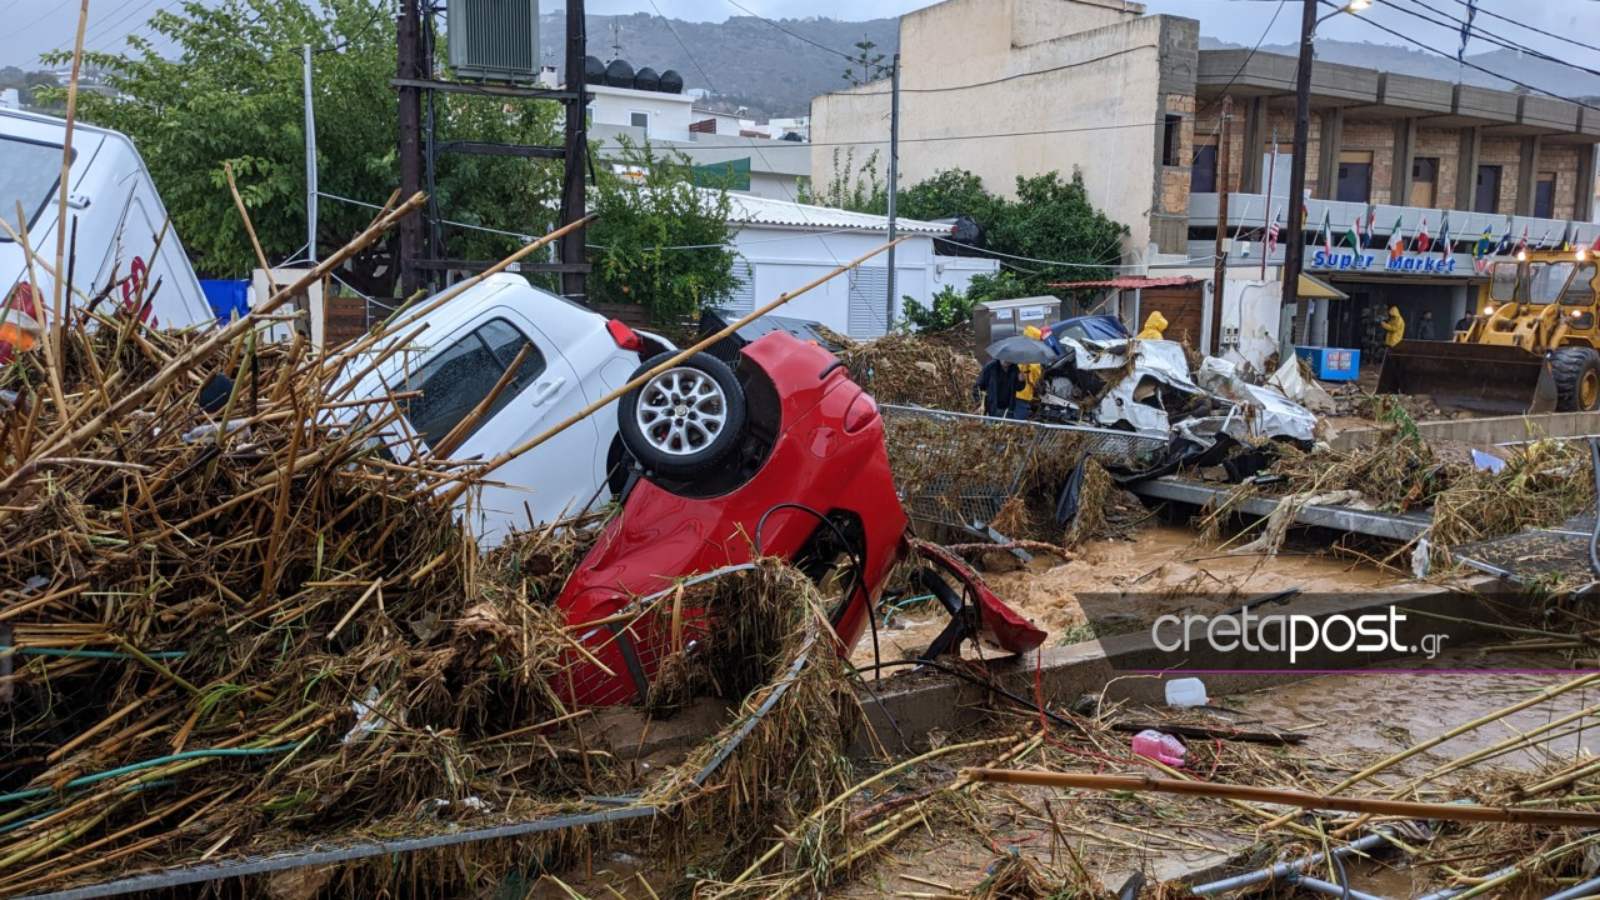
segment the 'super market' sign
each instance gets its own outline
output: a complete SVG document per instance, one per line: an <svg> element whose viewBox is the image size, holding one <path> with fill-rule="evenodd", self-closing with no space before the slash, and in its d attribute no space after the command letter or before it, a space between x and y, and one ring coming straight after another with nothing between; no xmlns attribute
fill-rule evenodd
<svg viewBox="0 0 1600 900"><path fill-rule="evenodd" d="M1330 255L1324 249L1318 249L1311 255L1310 268L1337 271L1369 271L1399 274L1453 275L1458 273L1455 256L1445 257L1428 254L1402 257L1395 259L1374 253L1336 252Z"/></svg>

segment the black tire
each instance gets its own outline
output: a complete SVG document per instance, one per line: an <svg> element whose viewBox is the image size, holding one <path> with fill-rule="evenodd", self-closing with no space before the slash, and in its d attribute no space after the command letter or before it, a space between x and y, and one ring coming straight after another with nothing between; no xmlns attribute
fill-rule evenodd
<svg viewBox="0 0 1600 900"><path fill-rule="evenodd" d="M1551 352L1549 362L1557 393L1557 411L1588 411L1600 406L1600 353L1589 347L1564 347Z"/></svg>
<svg viewBox="0 0 1600 900"><path fill-rule="evenodd" d="M618 404L619 434L627 451L649 472L672 478L693 478L712 472L740 443L746 422L747 406L743 390L732 370L719 359L700 351L623 397ZM688 443L675 450L663 449L672 442L658 431L655 438L646 434L646 424L641 422L640 407L665 398L669 383L662 380L676 369L691 369L710 379L721 393L702 410L691 409L688 417L703 424L694 426L703 431L714 409L722 419L708 439ZM676 355L669 350L646 360L635 373L634 378ZM709 418L698 419L694 414L704 411Z"/></svg>

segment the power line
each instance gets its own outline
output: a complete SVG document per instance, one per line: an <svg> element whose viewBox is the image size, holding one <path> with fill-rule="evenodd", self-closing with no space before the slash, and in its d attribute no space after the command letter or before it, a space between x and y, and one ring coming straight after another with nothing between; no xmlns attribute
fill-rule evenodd
<svg viewBox="0 0 1600 900"><path fill-rule="evenodd" d="M1442 19L1435 19L1414 10L1396 5L1394 0L1377 0L1386 6L1434 25L1459 31L1465 29L1469 35L1487 43L1590 74L1600 76L1600 69L1594 69L1551 56L1536 49L1486 32L1462 19L1456 18L1419 0L1410 0L1417 6L1443 17Z"/></svg>
<svg viewBox="0 0 1600 900"><path fill-rule="evenodd" d="M1059 268L1118 269L1148 269L1148 263L1123 264L1099 264L1034 258L982 248L973 248L952 239L935 235L932 240L967 248L976 252L1019 261ZM1186 259L1183 264L1200 264L1214 262L1215 256Z"/></svg>
<svg viewBox="0 0 1600 900"><path fill-rule="evenodd" d="M1512 18L1484 9L1469 6L1468 0L1453 0L1460 5L1475 9L1477 14L1491 17L1548 37L1590 50L1600 51L1600 45L1588 44L1557 33L1524 23Z"/></svg>
<svg viewBox="0 0 1600 900"><path fill-rule="evenodd" d="M1280 0L1278 5L1267 25L1254 45L1247 54L1237 70L1230 78L1220 93L1225 95L1248 65L1265 40L1283 10L1287 0Z"/></svg>
<svg viewBox="0 0 1600 900"><path fill-rule="evenodd" d="M855 58L844 52L828 46L791 30L772 20L758 14L734 0L727 0L730 4L751 16L796 39L822 50L839 56L852 63L857 62Z"/></svg>
<svg viewBox="0 0 1600 900"><path fill-rule="evenodd" d="M85 46L103 41L107 36L112 34L124 23L132 19L145 9L152 5L157 0L145 0L125 11L125 14L113 20L100 23L85 36ZM127 33L131 33L140 26L136 26Z"/></svg>
<svg viewBox="0 0 1600 900"><path fill-rule="evenodd" d="M969 90L1005 83L1010 81L1044 75L1101 62L1144 49L1158 49L1156 44L1141 44L1123 48L1098 56L1046 68L1004 76L980 82L929 88L900 88L900 94L927 94ZM847 90L835 92L850 97L888 96L892 91L865 91Z"/></svg>
<svg viewBox="0 0 1600 900"><path fill-rule="evenodd" d="M1355 18L1371 27L1378 29L1427 51L1448 59L1455 60L1460 64L1529 90L1571 103L1584 108L1600 111L1600 108L1583 102L1510 77L1472 62L1460 59L1455 55L1419 41L1404 33L1388 27L1368 17L1356 16ZM1337 9L1344 8L1331 0L1318 0L1324 5Z"/></svg>

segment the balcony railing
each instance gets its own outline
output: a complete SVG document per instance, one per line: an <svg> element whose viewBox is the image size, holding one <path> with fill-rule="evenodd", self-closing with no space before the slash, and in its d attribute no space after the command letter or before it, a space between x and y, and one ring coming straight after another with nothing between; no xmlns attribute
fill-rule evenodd
<svg viewBox="0 0 1600 900"><path fill-rule="evenodd" d="M1411 247L1424 219L1433 243L1432 256L1441 257L1437 244L1446 215L1456 263L1456 275L1473 275L1474 248L1486 228L1497 246L1509 231L1513 247L1526 236L1529 247L1559 246L1564 236L1576 247L1592 248L1600 234L1600 224L1577 220L1552 219L1445 209L1311 199L1305 226L1310 242L1323 227L1325 212L1332 229L1332 240L1336 252L1352 250L1344 235L1358 218L1365 233L1370 216L1371 232L1365 245L1366 253L1383 255L1385 245L1398 219L1407 248ZM1287 224L1287 199L1274 196L1270 210L1264 194L1232 193L1229 198L1228 234L1251 244L1248 259L1259 260L1264 248L1264 231L1275 212ZM1188 210L1190 228L1209 228L1217 225L1218 195L1214 193L1191 193ZM1209 256L1214 247L1211 241L1191 241L1191 251L1199 249ZM1267 262L1281 263L1284 251L1281 244Z"/></svg>

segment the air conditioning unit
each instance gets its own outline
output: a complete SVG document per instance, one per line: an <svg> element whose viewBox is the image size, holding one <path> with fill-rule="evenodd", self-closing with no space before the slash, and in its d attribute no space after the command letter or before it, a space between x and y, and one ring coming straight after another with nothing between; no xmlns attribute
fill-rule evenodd
<svg viewBox="0 0 1600 900"><path fill-rule="evenodd" d="M449 64L457 77L493 81L530 82L537 80L540 68L538 0L448 0L447 13Z"/></svg>

